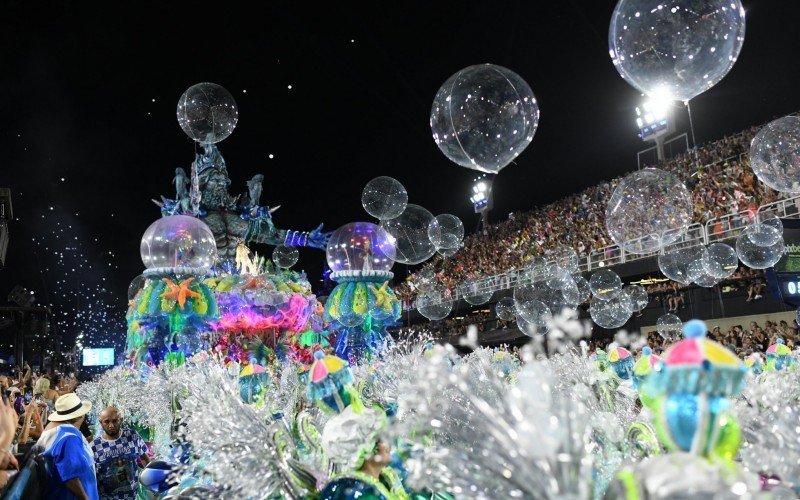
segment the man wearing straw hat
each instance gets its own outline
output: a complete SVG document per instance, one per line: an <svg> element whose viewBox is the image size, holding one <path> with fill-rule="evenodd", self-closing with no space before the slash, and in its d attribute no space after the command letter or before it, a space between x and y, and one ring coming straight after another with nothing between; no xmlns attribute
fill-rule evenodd
<svg viewBox="0 0 800 500"><path fill-rule="evenodd" d="M49 424L37 444L44 448L44 455L48 480L46 499L84 499L99 500L93 454L88 444L79 429L91 407L91 403L82 401L74 392L60 396L55 403L55 410L49 416Z"/></svg>

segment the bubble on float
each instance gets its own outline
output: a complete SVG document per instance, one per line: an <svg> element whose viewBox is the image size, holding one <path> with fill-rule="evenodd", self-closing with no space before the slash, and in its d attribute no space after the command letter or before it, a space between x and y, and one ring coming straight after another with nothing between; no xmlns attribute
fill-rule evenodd
<svg viewBox="0 0 800 500"><path fill-rule="evenodd" d="M642 286L638 285L630 285L623 288L623 292L627 294L631 298L635 312L639 312L646 308L649 302L648 294Z"/></svg>
<svg viewBox="0 0 800 500"><path fill-rule="evenodd" d="M469 279L461 284L461 294L465 301L472 305L481 305L486 303L492 298L493 294L494 281L493 278L484 278L480 279Z"/></svg>
<svg viewBox="0 0 800 500"><path fill-rule="evenodd" d="M557 290L569 287L571 283L574 284L572 277L566 269L555 263L545 265L544 274L545 284L549 287Z"/></svg>
<svg viewBox="0 0 800 500"><path fill-rule="evenodd" d="M539 300L541 292L540 289L541 285L532 283L519 285L514 288L513 297L516 314L516 316L521 317L529 321L534 321L536 317L531 315L535 310L535 302L540 302Z"/></svg>
<svg viewBox="0 0 800 500"><path fill-rule="evenodd" d="M517 319L517 323L519 328L522 333L528 336L541 335L547 333L550 328L550 322L552 317L551 312L547 305L537 299L526 303L526 314L521 314L518 310Z"/></svg>
<svg viewBox="0 0 800 500"><path fill-rule="evenodd" d="M502 320L509 321L513 320L516 316L516 311L514 301L512 297L506 297L499 300L495 305L495 312L497 317Z"/></svg>
<svg viewBox="0 0 800 500"><path fill-rule="evenodd" d="M533 282L545 279L545 269L547 266L547 262L542 257L534 256L525 264L525 266L522 271L521 276L523 278Z"/></svg>
<svg viewBox="0 0 800 500"><path fill-rule="evenodd" d="M554 248L550 249L545 252L545 257L547 260L556 264L570 273L578 272L579 268L579 258L576 252L573 248L566 245L558 245Z"/></svg>
<svg viewBox="0 0 800 500"><path fill-rule="evenodd" d="M663 315L658 318L656 327L657 331L662 338L669 342L674 342L680 339L683 327L683 323L677 315L669 313Z"/></svg>
<svg viewBox="0 0 800 500"><path fill-rule="evenodd" d="M674 281L684 284L689 284L693 281L689 275L689 264L703 257L707 251L703 245L694 245L686 247L673 247L666 249L663 253L658 256L658 264L660 270L664 276Z"/></svg>
<svg viewBox="0 0 800 500"><path fill-rule="evenodd" d="M554 314L561 314L564 309L569 310L574 310L581 302L580 292L573 279L566 283L561 288L557 289L546 287L540 287L538 290L538 299L547 304Z"/></svg>
<svg viewBox="0 0 800 500"><path fill-rule="evenodd" d="M766 269L772 267L780 260L784 253L785 249L783 239L778 240L774 245L763 246L755 244L747 233L743 233L736 239L736 252L738 257L744 265L753 269Z"/></svg>
<svg viewBox="0 0 800 500"><path fill-rule="evenodd" d="M414 277L413 282L418 291L424 292L432 289L437 284L436 279L435 272L432 266L425 266L414 273Z"/></svg>
<svg viewBox="0 0 800 500"><path fill-rule="evenodd" d="M393 219L401 215L406 208L408 201L408 194L404 186L394 178L386 176L379 176L369 181L365 186L363 190L361 199L363 208L372 216L380 220L388 220Z"/></svg>
<svg viewBox="0 0 800 500"><path fill-rule="evenodd" d="M143 275L139 275L134 278L129 285L128 290L127 296L129 301L133 300L138 292L145 287L146 279Z"/></svg>
<svg viewBox="0 0 800 500"><path fill-rule="evenodd" d="M764 126L752 140L750 150L750 164L756 176L765 184L779 192L794 193L800 192L800 116L787 116L773 121Z"/></svg>
<svg viewBox="0 0 800 500"><path fill-rule="evenodd" d="M299 252L297 248L293 246L279 245L273 249L272 259L275 265L279 268L286 269L290 268L298 262L299 258Z"/></svg>
<svg viewBox="0 0 800 500"><path fill-rule="evenodd" d="M621 327L629 320L633 313L634 309L634 305L629 295L618 290L608 295L605 300L595 300L591 302L589 309L590 315L595 324L605 329L612 329Z"/></svg>
<svg viewBox="0 0 800 500"><path fill-rule="evenodd" d="M622 289L622 280L615 272L608 269L604 269L596 272L590 277L589 283L590 291L595 298L602 300L608 300L615 296L617 292Z"/></svg>
<svg viewBox="0 0 800 500"><path fill-rule="evenodd" d="M673 173L653 168L646 168L630 174L621 180L615 189L606 207L606 228L614 242L629 253L644 254L655 252L664 246L678 240L685 232L692 220L694 206L689 192L682 182Z"/></svg>
<svg viewBox="0 0 800 500"><path fill-rule="evenodd" d="M140 245L140 252L142 260L146 268L150 269L172 267L185 267L203 269L209 269L214 266L217 256L217 249L214 235L206 224L198 218L184 215L173 215L158 219L149 226L142 237Z"/></svg>
<svg viewBox="0 0 800 500"><path fill-rule="evenodd" d="M708 259L708 252L705 246L700 245L696 254L695 255L695 259L688 263L686 267L686 275L692 283L699 279L704 275L707 274L706 267L706 263Z"/></svg>
<svg viewBox="0 0 800 500"><path fill-rule="evenodd" d="M436 249L430 240L427 232L431 222L434 218L430 212L421 206L409 203L401 215L393 219L382 221L380 226L392 236L396 251L396 262L412 265L420 264L435 254Z"/></svg>
<svg viewBox="0 0 800 500"><path fill-rule="evenodd" d="M459 246L459 247L448 249L445 248L437 249L436 253L440 254L442 257L446 259L451 257L457 253L462 247L463 246Z"/></svg>
<svg viewBox="0 0 800 500"><path fill-rule="evenodd" d="M708 271L709 266L709 258L707 254L701 258L690 263L688 267L688 272L694 283L701 287L709 288L715 286L720 280Z"/></svg>
<svg viewBox="0 0 800 500"><path fill-rule="evenodd" d="M650 0L620 0L615 7L609 27L609 53L616 69L628 83L646 95L671 100L687 101L716 85L730 70L736 61L744 41L745 27L745 13L740 0L674 0L662 5Z"/></svg>
<svg viewBox="0 0 800 500"><path fill-rule="evenodd" d="M434 321L443 319L449 315L453 307L453 301L442 285L438 285L430 291L418 296L415 302L415 306L420 314L429 320Z"/></svg>
<svg viewBox="0 0 800 500"><path fill-rule="evenodd" d="M178 122L183 131L192 139L201 144L217 143L227 138L232 133L238 122L238 108L232 95L223 87L215 83L205 82L190 86L180 97L177 108L177 116Z"/></svg>
<svg viewBox="0 0 800 500"><path fill-rule="evenodd" d="M334 231L329 240L326 250L326 257L328 265L332 271L367 271L372 270L387 271L391 269L396 257L396 250L391 236L382 228L375 224L367 222L354 222L345 225Z"/></svg>
<svg viewBox="0 0 800 500"><path fill-rule="evenodd" d="M448 249L446 250L459 248L464 237L464 227L462 221L456 216L449 214L442 214L435 217L431 222L427 230L429 239L437 250Z"/></svg>
<svg viewBox="0 0 800 500"><path fill-rule="evenodd" d="M539 113L537 101L528 84L518 75L507 68L490 64L483 64L464 68L450 77L441 87L437 93L431 109L430 124L435 143L450 160L463 167L495 174L505 167L524 150L531 141L538 127Z"/></svg>
<svg viewBox="0 0 800 500"><path fill-rule="evenodd" d="M708 257L705 261L706 265L706 271L712 276L720 280L727 278L734 274L738 268L739 263L736 251L733 247L724 243L713 243L707 247L707 251Z"/></svg>

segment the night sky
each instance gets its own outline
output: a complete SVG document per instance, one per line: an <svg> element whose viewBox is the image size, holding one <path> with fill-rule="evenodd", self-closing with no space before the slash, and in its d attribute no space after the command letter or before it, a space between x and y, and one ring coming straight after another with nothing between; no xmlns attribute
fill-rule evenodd
<svg viewBox="0 0 800 500"><path fill-rule="evenodd" d="M337 1L322 9L298 2L264 2L255 9L234 10L222 3L204 9L195 3L80 6L79 2L7 2L0 17L2 109L0 186L12 188L15 214L6 268L0 271L0 298L18 284L33 290L40 303L53 303L67 342L83 328L94 346L123 340L127 284L144 269L139 256L139 240L146 227L161 214L149 199L175 195L171 182L176 167L189 168L196 148L175 122L177 99L190 85L207 80L225 86L238 102L240 119L232 136L219 144L233 182L232 194L245 191L245 181L258 172L265 175L262 205L283 205L273 218L279 228L308 230L323 222L329 230L354 220L370 220L359 203L363 185L378 174L395 177L406 186L411 200L433 212L459 215L470 233L479 221L468 200L475 172L451 164L433 143L428 121L432 99L442 82L461 68L486 61L511 68L529 83L540 104L539 130L527 150L496 178L494 221L636 168L636 152L646 147L636 136L634 108L642 96L619 77L608 56L607 29L615 1L375 3L363 9ZM746 1L747 29L739 60L721 84L691 101L697 142L707 141L800 109L796 48L800 46L800 2L781 0ZM302 248L299 268L307 270L312 284L318 287L325 254Z"/></svg>

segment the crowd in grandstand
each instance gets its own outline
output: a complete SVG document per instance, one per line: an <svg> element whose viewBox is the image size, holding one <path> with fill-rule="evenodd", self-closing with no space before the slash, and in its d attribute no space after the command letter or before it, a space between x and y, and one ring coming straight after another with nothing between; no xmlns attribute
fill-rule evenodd
<svg viewBox="0 0 800 500"><path fill-rule="evenodd" d="M434 269L437 282L452 289L465 279L498 274L522 266L534 256L543 254L546 249L562 244L572 246L581 257L613 243L607 235L604 220L606 204L618 179L588 188L544 206L510 215L508 220L486 227L482 232L470 235L464 241L464 248L448 259L436 258L426 265ZM752 127L734 135L707 144L661 163L658 167L675 173L682 179L693 196L695 221L707 221L727 214L755 210L759 206L776 200L779 194L758 181L749 167L748 147L759 127ZM399 284L396 290L401 299L411 301L416 293L413 274L406 282ZM711 228L713 232L723 230L719 224Z"/></svg>

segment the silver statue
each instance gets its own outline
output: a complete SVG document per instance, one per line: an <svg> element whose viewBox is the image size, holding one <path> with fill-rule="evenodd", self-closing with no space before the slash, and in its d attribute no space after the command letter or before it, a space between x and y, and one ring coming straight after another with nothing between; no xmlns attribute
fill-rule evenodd
<svg viewBox="0 0 800 500"><path fill-rule="evenodd" d="M249 207L254 208L259 206L260 199L262 192L262 182L265 177L261 174L255 174L252 179L246 182L248 188L249 196Z"/></svg>
<svg viewBox="0 0 800 500"><path fill-rule="evenodd" d="M189 194L187 188L189 184L189 179L184 169L178 166L175 171L175 176L172 182L175 186L176 190L176 200L180 200Z"/></svg>

